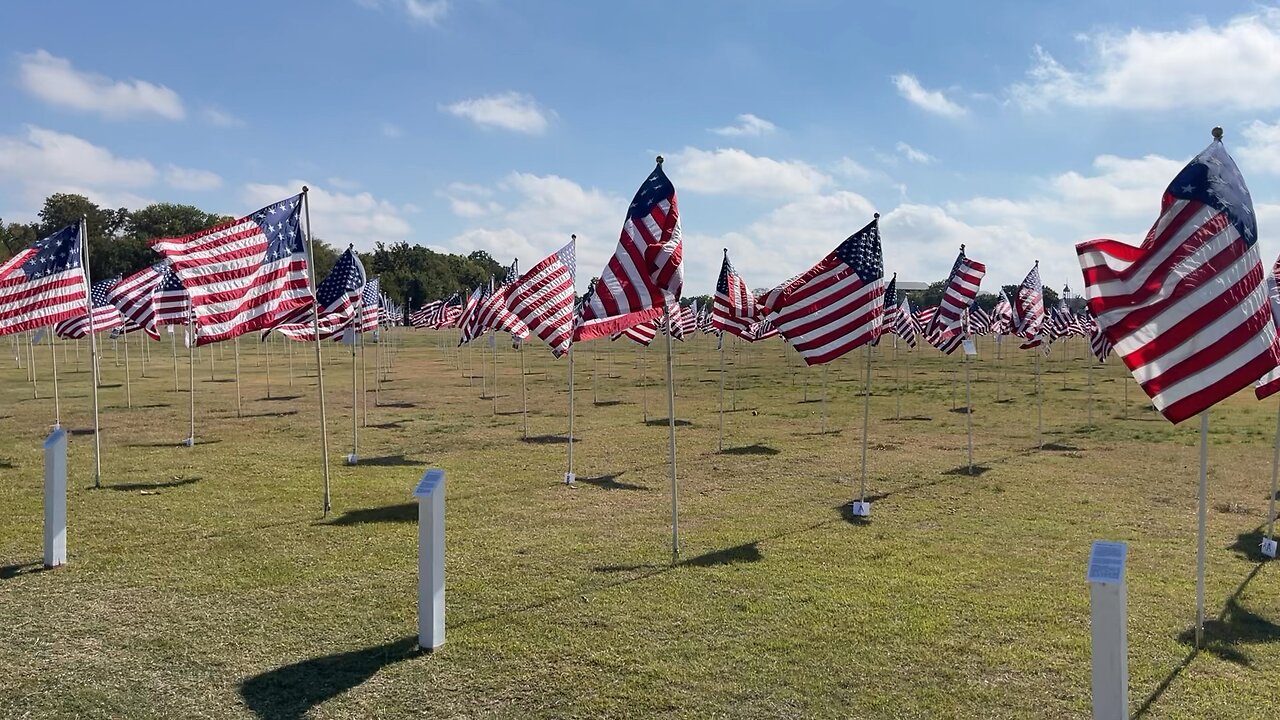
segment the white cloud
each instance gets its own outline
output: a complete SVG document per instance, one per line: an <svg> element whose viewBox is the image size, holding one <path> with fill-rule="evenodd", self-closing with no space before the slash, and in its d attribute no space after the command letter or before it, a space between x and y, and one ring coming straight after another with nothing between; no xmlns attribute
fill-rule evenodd
<svg viewBox="0 0 1280 720"><path fill-rule="evenodd" d="M358 250L371 250L376 242L388 243L406 240L412 229L403 216L412 210L376 198L369 192L351 193L334 192L302 180L291 180L284 184L246 184L241 196L249 208L262 207L298 193L305 184L310 188L308 199L314 236L325 240L338 247L353 243Z"/></svg>
<svg viewBox="0 0 1280 720"><path fill-rule="evenodd" d="M0 136L0 189L9 185L16 187L22 202L32 209L39 207L48 195L59 192L83 194L98 203L111 207L139 207L152 202L132 192L152 185L160 175L155 167L145 159L118 158L107 149L75 136L28 125L22 135Z"/></svg>
<svg viewBox="0 0 1280 720"><path fill-rule="evenodd" d="M737 124L713 129L709 131L723 136L734 137L741 137L746 136L755 137L773 133L776 129L776 125L753 114L745 113L737 116Z"/></svg>
<svg viewBox="0 0 1280 720"><path fill-rule="evenodd" d="M515 91L463 100L441 107L442 110L455 116L467 119L483 127L497 128L522 133L534 135L542 134L548 127L550 111L543 110L531 96Z"/></svg>
<svg viewBox="0 0 1280 720"><path fill-rule="evenodd" d="M411 20L435 27L445 18L450 9L450 0L355 0L356 4L364 8L378 10L386 6L397 8L405 13Z"/></svg>
<svg viewBox="0 0 1280 720"><path fill-rule="evenodd" d="M929 164L937 160L932 156L904 142L899 141L895 147L898 152L909 161L918 164Z"/></svg>
<svg viewBox="0 0 1280 720"><path fill-rule="evenodd" d="M164 175L166 183L172 187L179 189L195 191L203 191L216 189L222 185L222 178L213 172L202 170L183 168L169 164L166 169Z"/></svg>
<svg viewBox="0 0 1280 720"><path fill-rule="evenodd" d="M735 194L771 196L813 194L830 184L831 178L805 162L790 160L775 160L767 157L755 156L743 150L730 148L711 151L690 147L668 155L664 168L680 191L711 194Z"/></svg>
<svg viewBox="0 0 1280 720"><path fill-rule="evenodd" d="M1025 82L1013 86L1009 93L1015 102L1027 108L1042 109L1055 105L1115 108L1131 110L1186 110L1193 107L1248 110L1280 107L1280 9L1268 8L1235 17L1218 26L1201 22L1186 29L1174 31L1153 31L1134 29L1122 34L1106 32L1082 36L1087 56L1083 69L1070 69L1058 62L1043 48L1035 47L1035 61Z"/></svg>
<svg viewBox="0 0 1280 720"><path fill-rule="evenodd" d="M1245 142L1236 155L1242 165L1259 171L1274 174L1280 174L1280 123L1270 124L1260 121L1254 121L1242 131Z"/></svg>
<svg viewBox="0 0 1280 720"><path fill-rule="evenodd" d="M19 81L27 92L50 103L83 111L94 112L111 119L153 115L172 120L179 120L185 118L185 110L181 99L177 93L167 87L140 80L114 81L104 76L80 71L74 68L69 60L55 56L42 49L32 53L19 55Z"/></svg>
<svg viewBox="0 0 1280 720"><path fill-rule="evenodd" d="M358 182L336 176L327 177L327 183L331 186L339 190L349 191L358 189L360 185Z"/></svg>
<svg viewBox="0 0 1280 720"><path fill-rule="evenodd" d="M380 126L380 130L383 136L390 139L397 139L403 136L403 132L401 128L394 124L387 122L383 122Z"/></svg>
<svg viewBox="0 0 1280 720"><path fill-rule="evenodd" d="M835 174L845 178L859 180L868 178L872 176L873 172L853 159L846 156L837 161L830 167L830 171Z"/></svg>
<svg viewBox="0 0 1280 720"><path fill-rule="evenodd" d="M896 74L892 79L900 95L914 105L928 112L946 117L959 117L967 114L967 109L949 99L940 91L925 89L914 76L907 74Z"/></svg>
<svg viewBox="0 0 1280 720"><path fill-rule="evenodd" d="M205 108L202 113L206 122L216 127L229 128L235 128L244 127L246 124L243 120L218 108L210 106Z"/></svg>

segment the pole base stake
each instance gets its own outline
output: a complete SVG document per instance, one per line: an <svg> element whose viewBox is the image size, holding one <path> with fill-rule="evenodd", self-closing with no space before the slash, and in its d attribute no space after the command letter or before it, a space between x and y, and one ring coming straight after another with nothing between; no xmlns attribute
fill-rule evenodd
<svg viewBox="0 0 1280 720"><path fill-rule="evenodd" d="M566 472L564 475L564 484L570 486L574 486L576 479L576 474L572 472Z"/></svg>
<svg viewBox="0 0 1280 720"><path fill-rule="evenodd" d="M854 501L850 503L850 510L852 515L863 518L869 518L871 514L871 502L867 501Z"/></svg>
<svg viewBox="0 0 1280 720"><path fill-rule="evenodd" d="M351 453L346 456L346 465L357 465L359 458L355 453Z"/></svg>
<svg viewBox="0 0 1280 720"><path fill-rule="evenodd" d="M1264 538L1261 543L1261 552L1263 556L1271 559L1275 559L1277 555L1277 540L1270 538Z"/></svg>

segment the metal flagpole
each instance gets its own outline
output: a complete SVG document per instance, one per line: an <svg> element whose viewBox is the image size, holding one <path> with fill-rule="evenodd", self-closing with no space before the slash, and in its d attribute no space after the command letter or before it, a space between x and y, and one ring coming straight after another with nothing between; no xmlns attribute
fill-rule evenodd
<svg viewBox="0 0 1280 720"><path fill-rule="evenodd" d="M26 333L27 342L28 360L29 374L33 389L34 398L38 399L39 395L37 382L34 343L34 332Z"/></svg>
<svg viewBox="0 0 1280 720"><path fill-rule="evenodd" d="M1128 377L1122 377L1123 395L1123 404L1122 415L1123 419L1127 419L1128 401Z"/></svg>
<svg viewBox="0 0 1280 720"><path fill-rule="evenodd" d="M518 352L520 359L520 366L522 393L522 419L523 425L522 434L522 438L527 439L528 435L527 395L527 380L525 366L524 343L521 342Z"/></svg>
<svg viewBox="0 0 1280 720"><path fill-rule="evenodd" d="M826 408L827 392L827 364L823 363L822 380L821 413L821 433L825 435L826 431L827 412Z"/></svg>
<svg viewBox="0 0 1280 720"><path fill-rule="evenodd" d="M207 348L209 353L210 365L210 382L215 381L215 373L214 364L215 358L214 345L209 345ZM126 344L126 363L127 361L127 342Z"/></svg>
<svg viewBox="0 0 1280 720"><path fill-rule="evenodd" d="M675 401L674 384L673 345L670 329L666 336L666 358L668 387L669 429L669 450L671 477L672 522L672 545L673 561L679 557L678 491L677 470L676 461L675 412L674 405ZM667 311L668 329L672 319L669 311Z"/></svg>
<svg viewBox="0 0 1280 720"><path fill-rule="evenodd" d="M864 394L864 421L862 437L861 462L860 501L865 505L866 499L867 464L869 423L869 401L871 390L872 362L872 344L866 343L866 365L865 370L866 376Z"/></svg>
<svg viewBox="0 0 1280 720"><path fill-rule="evenodd" d="M598 404L598 394L597 390L598 380L598 357L599 353L598 344L592 345L592 359L593 363L592 372L592 382L593 404Z"/></svg>
<svg viewBox="0 0 1280 720"><path fill-rule="evenodd" d="M1037 400L1037 436L1038 448L1043 449L1042 397L1040 367L1040 357L1041 353L1039 347L1033 348L1035 371L1035 388Z"/></svg>
<svg viewBox="0 0 1280 720"><path fill-rule="evenodd" d="M304 185L302 190L307 242L308 240L311 277L311 288L313 296L313 334L317 365L317 380L320 409L323 483L323 514L326 518L331 507L330 498L330 485L329 462L327 450L327 422L323 381L323 361L318 326L318 302L315 298L314 292L316 285L314 243L312 236L309 216L308 187Z"/></svg>
<svg viewBox="0 0 1280 720"><path fill-rule="evenodd" d="M358 426L359 414L357 368L357 360L356 345L360 337L359 329L354 323L359 321L361 311L357 307L356 318L348 328L351 351L350 355L351 359L352 405L352 450L347 459L347 465L355 465L358 461Z"/></svg>
<svg viewBox="0 0 1280 720"><path fill-rule="evenodd" d="M383 367L381 349L384 337L379 329L375 344L375 407L380 406L380 392L383 376Z"/></svg>
<svg viewBox="0 0 1280 720"><path fill-rule="evenodd" d="M94 488L101 488L101 454L97 365L98 361L96 334L90 331L90 357L92 366L91 379L93 390L94 444L95 467L94 472ZM89 267L90 267L87 237L87 219L82 215L80 230L81 253L85 287L87 316L91 326L92 314L92 301L90 296Z"/></svg>
<svg viewBox="0 0 1280 720"><path fill-rule="evenodd" d="M568 388L569 392L568 401L568 467L564 479L565 484L573 485L575 480L573 460L574 426L574 359L575 355L574 346L570 345L568 352L569 357L568 368Z"/></svg>
<svg viewBox="0 0 1280 720"><path fill-rule="evenodd" d="M1267 520L1267 528L1266 537L1269 541L1274 538L1274 527L1276 516L1276 505L1277 493L1280 489L1280 410L1277 414L1277 427L1273 463L1272 481Z"/></svg>
<svg viewBox="0 0 1280 720"><path fill-rule="evenodd" d="M242 416L242 401L241 386L240 369L239 336L236 336L233 341L234 361L236 392L237 418Z"/></svg>
<svg viewBox="0 0 1280 720"><path fill-rule="evenodd" d="M259 348L259 358L265 353L266 381L266 386L267 398L271 400L271 361L270 344L271 336L269 335L261 340ZM317 342L320 341L317 334Z"/></svg>
<svg viewBox="0 0 1280 720"><path fill-rule="evenodd" d="M194 378L194 367L196 360L195 350L196 346L194 319L188 322L187 339L187 344L189 352L189 399L190 433L184 444L189 447L193 447L195 443L195 423L194 400L195 391Z"/></svg>
<svg viewBox="0 0 1280 720"><path fill-rule="evenodd" d="M289 375L289 387L293 386L294 375L293 352L293 346L291 341L284 344L287 348Z"/></svg>
<svg viewBox="0 0 1280 720"><path fill-rule="evenodd" d="M973 475L973 435L972 416L971 393L971 362L969 354L965 352L966 400L965 413L968 439L967 456L968 474Z"/></svg>
<svg viewBox="0 0 1280 720"><path fill-rule="evenodd" d="M649 420L647 406L647 353L648 345L644 345L642 353L642 406L643 420L646 424Z"/></svg>
<svg viewBox="0 0 1280 720"><path fill-rule="evenodd" d="M719 403L719 429L718 452L723 452L724 420L724 401L725 379L725 355L723 345L723 335L719 344L719 357L720 365L719 372L720 376Z"/></svg>
<svg viewBox="0 0 1280 720"><path fill-rule="evenodd" d="M1094 393L1093 376L1094 364L1093 360L1089 357L1087 374L1088 380L1088 427L1092 428L1093 424L1093 411Z"/></svg>
<svg viewBox="0 0 1280 720"><path fill-rule="evenodd" d="M367 365L365 348L365 344L363 338L363 333L359 333L357 336L359 340L360 350L360 360L361 400L362 424L367 427L368 423L367 410Z"/></svg>
<svg viewBox="0 0 1280 720"><path fill-rule="evenodd" d="M491 348L493 355L494 372L495 372L493 387L492 408L492 415L497 416L498 394L498 353L497 332L495 328L491 335Z"/></svg>
<svg viewBox="0 0 1280 720"><path fill-rule="evenodd" d="M178 367L178 363L176 349L176 332L174 332L174 325L169 326L169 333L171 337L171 347L173 362L173 369L175 393L179 392Z"/></svg>
<svg viewBox="0 0 1280 720"><path fill-rule="evenodd" d="M63 427L63 405L58 395L58 333L54 333L54 329L49 328L49 349L54 361L54 428L58 428Z"/></svg>
<svg viewBox="0 0 1280 720"><path fill-rule="evenodd" d="M132 406L131 395L130 358L128 338L127 334L122 337L124 346L125 360L125 376L126 398L127 408L131 410Z"/></svg>
<svg viewBox="0 0 1280 720"><path fill-rule="evenodd" d="M997 391L996 402L1001 402L1002 398L1002 391L1004 366L1001 355L1002 343L1002 335L997 334L995 340L997 348L997 354L996 361L998 366L996 370L997 380Z"/></svg>
<svg viewBox="0 0 1280 720"><path fill-rule="evenodd" d="M894 388L896 399L896 403L895 420L901 420L901 398L902 394L901 379L901 373L902 369L899 363L899 353L898 336L895 334L893 339L894 343L894 352L893 354L895 379Z"/></svg>
<svg viewBox="0 0 1280 720"><path fill-rule="evenodd" d="M1207 508L1207 439L1209 422L1207 409L1200 414L1200 465L1199 488L1198 527L1196 609L1195 647L1199 649L1203 647L1203 627L1205 612L1205 571Z"/></svg>

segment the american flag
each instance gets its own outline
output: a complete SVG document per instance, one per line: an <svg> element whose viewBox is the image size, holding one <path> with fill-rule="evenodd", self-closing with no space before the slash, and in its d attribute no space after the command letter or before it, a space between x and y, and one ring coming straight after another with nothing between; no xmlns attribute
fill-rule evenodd
<svg viewBox="0 0 1280 720"><path fill-rule="evenodd" d="M930 326L934 317L939 309L935 306L929 306L916 311L915 316L916 327L923 333L924 329Z"/></svg>
<svg viewBox="0 0 1280 720"><path fill-rule="evenodd" d="M896 273L894 273L888 285L882 298L882 317L888 318L890 313L896 308ZM882 322L882 333L894 333L894 326L892 322L886 323ZM872 345L878 345L880 337L876 337L871 342Z"/></svg>
<svg viewBox="0 0 1280 720"><path fill-rule="evenodd" d="M906 342L910 348L915 348L917 344L917 338L920 328L915 317L912 312L909 298L904 295L894 314L893 320L894 332Z"/></svg>
<svg viewBox="0 0 1280 720"><path fill-rule="evenodd" d="M109 292L121 279L117 277L99 281L93 284L90 290L90 298L92 306L92 314L88 314L82 309L79 315L56 324L55 331L61 337L76 339L82 338L91 332L97 333L119 329L124 323L124 319L109 298Z"/></svg>
<svg viewBox="0 0 1280 720"><path fill-rule="evenodd" d="M1099 362L1105 362L1107 357L1112 352L1112 345L1103 332L1095 319L1090 316L1087 320L1090 342L1090 347L1092 352Z"/></svg>
<svg viewBox="0 0 1280 720"><path fill-rule="evenodd" d="M763 319L751 326L749 335L743 338L750 342L754 342L770 338L779 335L779 331L775 327L770 319Z"/></svg>
<svg viewBox="0 0 1280 720"><path fill-rule="evenodd" d="M1272 271L1266 278L1267 292L1274 323L1280 328L1280 284L1276 281L1280 276L1280 257L1273 266ZM1275 368L1255 382L1255 393L1258 400L1264 399L1280 390L1280 368Z"/></svg>
<svg viewBox="0 0 1280 720"><path fill-rule="evenodd" d="M164 264L160 263L143 269L123 279L108 291L108 299L114 305L125 320L142 329L154 339L159 339L159 334L156 330L154 296L164 277Z"/></svg>
<svg viewBox="0 0 1280 720"><path fill-rule="evenodd" d="M624 337L646 347L656 338L658 331L658 320L654 319L626 329L611 336L613 340Z"/></svg>
<svg viewBox="0 0 1280 720"><path fill-rule="evenodd" d="M704 306L698 318L698 330L705 334L716 333L720 332L714 326L711 306Z"/></svg>
<svg viewBox="0 0 1280 720"><path fill-rule="evenodd" d="M251 331L269 328L293 312L311 305L312 298L307 276L307 254L299 220L304 196L298 195L262 209L250 215L188 236L153 240L150 246L167 258L189 294L196 327L196 346L226 340Z"/></svg>
<svg viewBox="0 0 1280 720"><path fill-rule="evenodd" d="M1033 341L1039 336L1045 321L1045 313L1042 284L1039 272L1039 263L1037 260L1032 269L1026 276L1019 287L1015 300L1011 305L1012 333L1028 341Z"/></svg>
<svg viewBox="0 0 1280 720"><path fill-rule="evenodd" d="M1215 139L1176 176L1164 193L1160 215L1140 247L1102 238L1076 246L1083 272L1089 306L1116 351L1157 408L1171 422L1178 423L1201 412L1253 382L1280 364L1280 348L1267 294L1264 270L1256 243L1257 231L1251 198L1238 169L1215 132Z"/></svg>
<svg viewBox="0 0 1280 720"><path fill-rule="evenodd" d="M683 287L682 244L676 190L664 172L661 157L655 169L642 185L633 199L614 254L594 286L575 330L576 339L586 340L606 336L661 315L664 309L679 302Z"/></svg>
<svg viewBox="0 0 1280 720"><path fill-rule="evenodd" d="M967 334L971 336L984 336L990 333L993 322L991 316L979 306L975 304L968 310Z"/></svg>
<svg viewBox="0 0 1280 720"><path fill-rule="evenodd" d="M555 357L559 358L568 352L573 340L576 267L576 236L571 236L571 242L538 263L513 283L507 295L507 307L530 331L547 343Z"/></svg>
<svg viewBox="0 0 1280 720"><path fill-rule="evenodd" d="M329 273L317 286L316 301L319 313L314 326L309 313L305 320L279 325L273 328L288 338L299 341L315 341L317 329L321 341L338 337L347 327L351 326L358 310L357 304L362 296L362 290L367 284L365 271L359 258L350 246L337 260Z"/></svg>
<svg viewBox="0 0 1280 720"><path fill-rule="evenodd" d="M829 362L862 345L878 338L882 331L883 306L880 300L885 290L882 253L877 214L867 226L852 235L810 270L766 294L761 303L780 333L801 355L809 366Z"/></svg>
<svg viewBox="0 0 1280 720"><path fill-rule="evenodd" d="M1002 290L999 300L993 310L990 327L990 332L997 335L1002 335L1011 334L1013 330L1013 316L1012 305L1006 293Z"/></svg>
<svg viewBox="0 0 1280 720"><path fill-rule="evenodd" d="M961 330L961 316L975 300L981 281L985 274L985 265L967 258L965 254L965 246L961 245L959 253L951 271L936 314L929 328L929 334L937 334L941 337Z"/></svg>
<svg viewBox="0 0 1280 720"><path fill-rule="evenodd" d="M509 332L513 337L526 338L530 331L523 321L507 307L507 293L514 281L518 277L517 264L514 260L512 264L507 270L503 284L495 287L495 279L491 279L488 287L481 286L474 309L467 316L466 321L459 321L462 328L460 344L465 344L482 335L490 329Z"/></svg>
<svg viewBox="0 0 1280 720"><path fill-rule="evenodd" d="M378 330L383 309L383 297L381 291L379 278L373 278L366 281L360 299L361 322L359 332L364 333L374 332Z"/></svg>
<svg viewBox="0 0 1280 720"><path fill-rule="evenodd" d="M81 263L80 223L76 223L40 240L10 259L0 263L0 336L25 331L58 323L85 313L86 301L86 282Z"/></svg>
<svg viewBox="0 0 1280 720"><path fill-rule="evenodd" d="M725 249L721 268L711 309L711 326L718 330L744 337L751 333L751 327L762 319L762 314L756 300L749 290L745 282L731 264Z"/></svg>
<svg viewBox="0 0 1280 720"><path fill-rule="evenodd" d="M409 315L409 319L412 326L419 329L432 327L435 318L439 316L441 309L446 301L442 300L436 300L425 304Z"/></svg>
<svg viewBox="0 0 1280 720"><path fill-rule="evenodd" d="M697 327L696 310L695 306L682 307L677 306L670 308L665 321L669 324L672 338L683 341L685 337L694 333Z"/></svg>
<svg viewBox="0 0 1280 720"><path fill-rule="evenodd" d="M940 324L935 324L926 335L927 341L937 349L948 355L952 354L962 343L966 336L964 332L965 324L963 314L960 331L943 331Z"/></svg>
<svg viewBox="0 0 1280 720"><path fill-rule="evenodd" d="M162 276L161 281L152 298L154 309L154 322L156 326L175 325L185 325L190 322L191 312L189 300L185 289L177 275L173 272L171 267L166 262L160 270Z"/></svg>

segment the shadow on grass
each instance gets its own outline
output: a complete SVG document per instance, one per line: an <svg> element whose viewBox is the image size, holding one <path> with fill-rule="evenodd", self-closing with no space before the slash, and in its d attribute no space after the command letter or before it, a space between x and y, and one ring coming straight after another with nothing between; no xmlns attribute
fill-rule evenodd
<svg viewBox="0 0 1280 720"><path fill-rule="evenodd" d="M669 425L669 418L661 418L659 419L653 419L645 421L645 425L653 427L665 427ZM692 426L692 422L687 420L677 419L673 423L678 427Z"/></svg>
<svg viewBox="0 0 1280 720"><path fill-rule="evenodd" d="M67 431L70 436L90 436L94 434L94 428L72 428Z"/></svg>
<svg viewBox="0 0 1280 720"><path fill-rule="evenodd" d="M813 399L808 399L797 401L797 404L807 404L820 403L823 401L822 398L811 398Z"/></svg>
<svg viewBox="0 0 1280 720"><path fill-rule="evenodd" d="M418 407L415 403L407 402L393 402L391 403L383 403L378 406L381 407L399 409L409 409Z"/></svg>
<svg viewBox="0 0 1280 720"><path fill-rule="evenodd" d="M259 398L260 401L269 401L274 402L296 400L300 398L300 395L285 395L283 396L276 396Z"/></svg>
<svg viewBox="0 0 1280 720"><path fill-rule="evenodd" d="M864 517L853 513L852 507L852 503L844 503L836 507L842 520L850 525L859 526L868 526L872 523L870 517ZM868 495L865 501L874 503L888 496L891 493L884 493L882 494Z"/></svg>
<svg viewBox="0 0 1280 720"><path fill-rule="evenodd" d="M418 521L418 503L414 502L405 503L375 508L368 508L346 511L342 515L327 522L317 523L323 525L346 526L360 525L371 523L408 523Z"/></svg>
<svg viewBox="0 0 1280 720"><path fill-rule="evenodd" d="M125 444L126 448L159 448L182 447L186 446L184 440L167 441ZM222 440L215 438L202 438L197 436L195 445L217 444Z"/></svg>
<svg viewBox="0 0 1280 720"><path fill-rule="evenodd" d="M952 469L943 472L942 475L949 476L967 476L976 477L988 472L991 468L986 466L976 465L976 464L971 467L967 465L962 465Z"/></svg>
<svg viewBox="0 0 1280 720"><path fill-rule="evenodd" d="M727 409L724 411L726 414L731 413L735 413L750 412L754 413L758 411L758 408L754 407L744 407L738 408Z"/></svg>
<svg viewBox="0 0 1280 720"><path fill-rule="evenodd" d="M41 561L33 561L29 562L0 566L0 580L6 580L11 579L20 575L38 573L46 570Z"/></svg>
<svg viewBox="0 0 1280 720"><path fill-rule="evenodd" d="M1205 651L1227 661L1251 667L1251 659L1235 646L1242 644L1270 642L1280 642L1280 626L1239 606L1239 597L1265 564L1258 563L1227 600L1222 611L1217 618L1205 622ZM1138 720L1146 715L1177 678L1199 654L1200 650L1194 647L1195 630L1192 626L1178 635L1179 642L1192 646L1186 656L1172 668L1170 672L1144 700L1130 716L1131 720Z"/></svg>
<svg viewBox="0 0 1280 720"><path fill-rule="evenodd" d="M575 481L606 490L649 491L651 487L624 482L619 482L616 478L625 473L621 472L616 474L585 478L579 477Z"/></svg>
<svg viewBox="0 0 1280 720"><path fill-rule="evenodd" d="M368 425L366 427L374 429L400 429L405 423L410 422L407 420L398 420L384 423Z"/></svg>
<svg viewBox="0 0 1280 720"><path fill-rule="evenodd" d="M1051 442L1043 445L1040 449L1044 450L1066 452L1072 452L1079 451L1080 448L1069 443L1057 442Z"/></svg>
<svg viewBox="0 0 1280 720"><path fill-rule="evenodd" d="M239 692L249 710L263 720L302 720L315 707L364 683L382 668L419 655L416 635L388 643L359 650L317 657L271 670L247 679L240 684Z"/></svg>
<svg viewBox="0 0 1280 720"><path fill-rule="evenodd" d="M365 458L360 458L357 464L361 466L388 467L421 466L425 464L423 461L419 461L407 458L402 454Z"/></svg>
<svg viewBox="0 0 1280 720"><path fill-rule="evenodd" d="M972 412L971 408L956 407L949 410L949 412L960 414L968 414Z"/></svg>
<svg viewBox="0 0 1280 720"><path fill-rule="evenodd" d="M759 540L720 550L714 551L682 561L676 564L691 567L710 567L759 562L763 557L758 547Z"/></svg>
<svg viewBox="0 0 1280 720"><path fill-rule="evenodd" d="M619 400L606 400L602 401L594 401L592 406L599 407L610 407L622 404L623 401Z"/></svg>
<svg viewBox="0 0 1280 720"><path fill-rule="evenodd" d="M885 418L885 422L932 422L932 416L914 415L911 416L904 416L900 418Z"/></svg>
<svg viewBox="0 0 1280 720"><path fill-rule="evenodd" d="M285 410L287 411L255 413L247 413L240 416L242 418L282 417L297 415L299 411L295 410Z"/></svg>
<svg viewBox="0 0 1280 720"><path fill-rule="evenodd" d="M117 491L155 490L180 487L193 484L203 479L197 475L192 477L184 477L174 478L170 480L150 483L146 482L116 484L103 486L106 489Z"/></svg>
<svg viewBox="0 0 1280 720"><path fill-rule="evenodd" d="M1261 553L1261 543L1265 536L1263 532L1265 525L1261 525L1251 531L1239 534L1236 541L1227 548L1250 562L1264 563L1271 560Z"/></svg>
<svg viewBox="0 0 1280 720"><path fill-rule="evenodd" d="M567 435L540 435L536 436L531 436L521 439L522 442L533 444L567 444L569 440ZM583 441L579 436L573 439L577 442Z"/></svg>
<svg viewBox="0 0 1280 720"><path fill-rule="evenodd" d="M11 460L7 459L0 459L0 469L13 469L17 467Z"/></svg>
<svg viewBox="0 0 1280 720"><path fill-rule="evenodd" d="M495 413L498 416L517 416L523 414L523 410L513 410L511 411L503 411Z"/></svg>
<svg viewBox="0 0 1280 720"><path fill-rule="evenodd" d="M779 454L781 450L757 443L752 445L728 448L725 448L722 453L728 455L765 455L770 456Z"/></svg>

